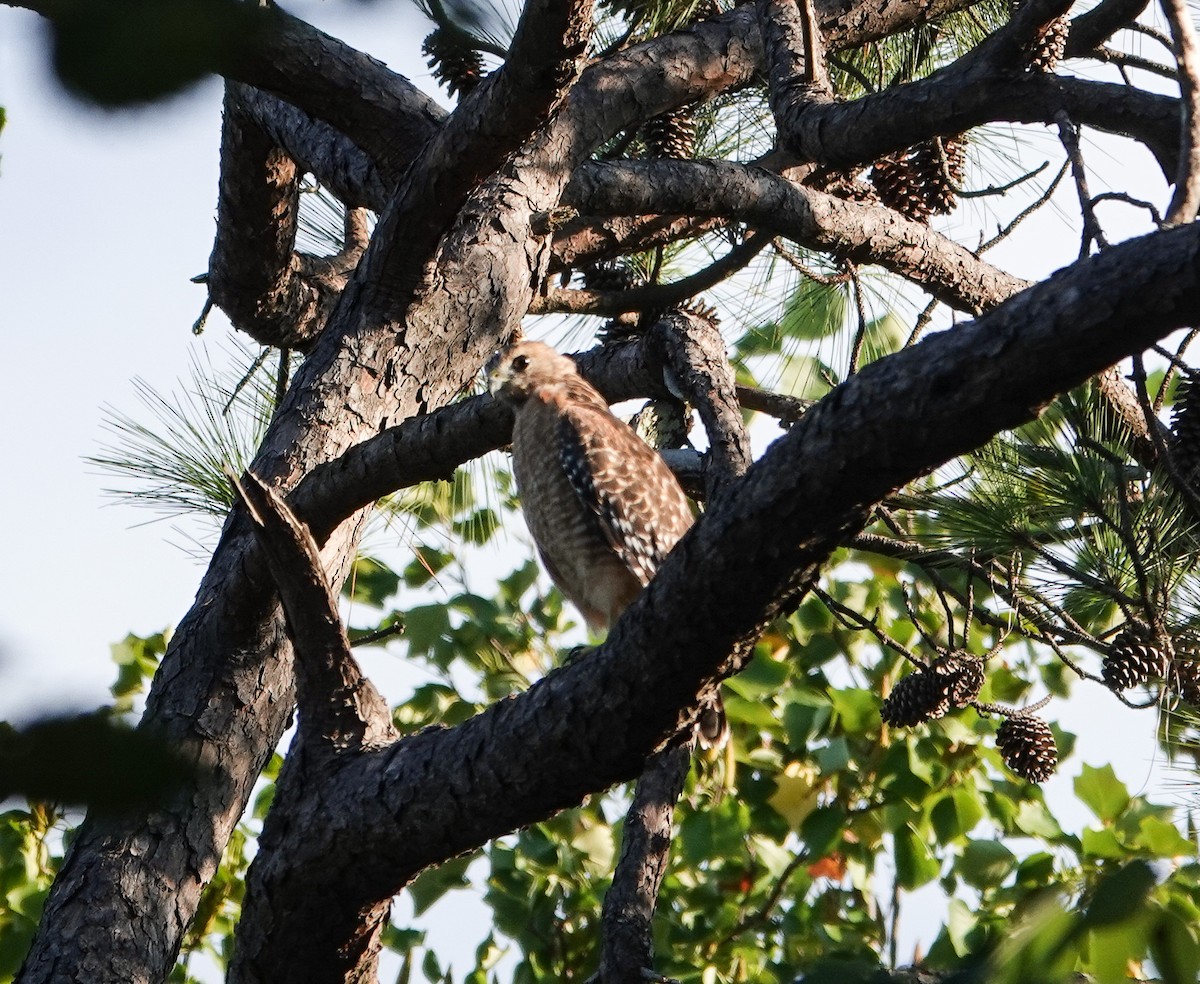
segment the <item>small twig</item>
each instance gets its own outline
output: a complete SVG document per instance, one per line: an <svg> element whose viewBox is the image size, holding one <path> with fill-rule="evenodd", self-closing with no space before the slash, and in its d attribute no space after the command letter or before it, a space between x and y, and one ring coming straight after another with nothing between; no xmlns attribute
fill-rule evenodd
<svg viewBox="0 0 1200 984"><path fill-rule="evenodd" d="M1134 198L1126 193L1118 192L1104 192L1092 197L1093 206L1103 201L1117 201L1149 211L1156 226L1161 228L1163 224L1163 219L1157 208L1150 202Z"/></svg>
<svg viewBox="0 0 1200 984"><path fill-rule="evenodd" d="M891 637L873 620L867 619L859 613L837 601L822 589L814 587L813 592L846 628L870 631L881 644L920 668L926 667L927 663Z"/></svg>
<svg viewBox="0 0 1200 984"><path fill-rule="evenodd" d="M849 266L851 274L857 317L857 328L850 356L847 378L854 375L857 371L868 328L868 323L861 282L856 267Z"/></svg>
<svg viewBox="0 0 1200 984"><path fill-rule="evenodd" d="M830 53L828 57L828 62L854 79L862 86L865 92L869 94L878 91L874 83L856 66L836 54Z"/></svg>
<svg viewBox="0 0 1200 984"><path fill-rule="evenodd" d="M1034 169L1002 185L991 185L982 189L956 189L955 192L959 198L979 198L1005 194L1009 191L1041 174L1051 163L1047 160Z"/></svg>
<svg viewBox="0 0 1200 984"><path fill-rule="evenodd" d="M1200 329L1190 329L1180 344L1176 353L1165 352L1161 346L1154 346L1155 351L1166 355L1169 361L1169 365L1158 391L1155 396L1153 408L1156 416L1160 413L1165 403L1166 396L1174 379L1181 370L1189 374L1192 369L1183 362L1182 357L1186 350L1200 333Z"/></svg>
<svg viewBox="0 0 1200 984"><path fill-rule="evenodd" d="M735 388L740 405L745 409L765 413L778 419L781 425L786 428L791 427L815 402L753 387L738 384Z"/></svg>
<svg viewBox="0 0 1200 984"><path fill-rule="evenodd" d="M1180 471L1174 455L1170 451L1157 418L1153 413L1143 373L1140 378L1135 377L1135 386L1139 401L1150 425L1150 434L1159 455L1159 460L1164 461L1174 484L1192 510L1195 516L1200 517L1200 497L1187 479Z"/></svg>
<svg viewBox="0 0 1200 984"><path fill-rule="evenodd" d="M1097 61L1118 66L1123 72L1128 69L1139 69L1158 76L1171 79L1176 79L1176 72L1168 66L1149 59L1113 49L1106 46L1102 46L1092 50L1089 55Z"/></svg>
<svg viewBox="0 0 1200 984"><path fill-rule="evenodd" d="M214 304L210 293L206 298L200 314L194 322L192 326L192 334L198 336L204 332L207 320L213 308Z"/></svg>
<svg viewBox="0 0 1200 984"><path fill-rule="evenodd" d="M916 343L931 322L934 314L940 302L934 297L927 305L919 315L909 336L905 343L906 348Z"/></svg>
<svg viewBox="0 0 1200 984"><path fill-rule="evenodd" d="M776 238L771 241L777 255L795 269L811 280L827 286L839 285L848 282L854 274L848 269L836 274L824 274L800 262L797 258L793 256L780 239ZM849 266L843 261L845 266Z"/></svg>
<svg viewBox="0 0 1200 984"><path fill-rule="evenodd" d="M1056 176L1039 198L1016 215L1007 226L998 231L996 235L985 242L981 242L976 252L981 255L1005 239L1026 219L1035 213L1049 201L1068 172L1070 162L1064 162Z"/></svg>
<svg viewBox="0 0 1200 984"><path fill-rule="evenodd" d="M907 615L924 642L936 653L940 655L944 654L943 648L926 629L914 607L907 585L901 584L901 595Z"/></svg>
<svg viewBox="0 0 1200 984"><path fill-rule="evenodd" d="M618 291L601 291L582 289L554 288L533 303L529 310L531 314L570 313L613 317L626 312L659 309L673 307L720 283L745 266L772 240L769 234L757 231L721 258L697 273L668 284L654 283L661 265L661 246L649 285Z"/></svg>
<svg viewBox="0 0 1200 984"><path fill-rule="evenodd" d="M238 396L269 357L271 351L271 347L266 347L256 358L246 372L235 385L222 411L223 416L228 415L232 408Z"/></svg>
<svg viewBox="0 0 1200 984"><path fill-rule="evenodd" d="M800 867L812 859L806 850L800 850L784 868L761 906L755 912L744 915L738 922L721 940L721 945L730 942L743 933L753 929L767 922L775 908L779 905L791 877Z"/></svg>
<svg viewBox="0 0 1200 984"><path fill-rule="evenodd" d="M279 358L274 397L274 407L276 411L282 404L289 384L290 364L290 348L282 347L279 352Z"/></svg>
<svg viewBox="0 0 1200 984"><path fill-rule="evenodd" d="M406 625L403 619L398 619L391 625L353 637L349 642L352 648L374 644L397 635L403 634L406 629Z"/></svg>
<svg viewBox="0 0 1200 984"><path fill-rule="evenodd" d="M1068 156L1080 206L1083 228L1079 258L1083 260L1090 252L1090 247L1094 241L1100 249L1107 248L1109 244L1097 220L1091 203L1092 197L1088 189L1086 168L1083 160L1079 137L1079 130L1064 110L1060 110L1053 116L1058 129L1060 140Z"/></svg>
<svg viewBox="0 0 1200 984"><path fill-rule="evenodd" d="M1125 25L1125 29L1135 33L1139 33L1156 41L1169 51L1173 53L1173 48L1172 41L1169 35L1151 26L1145 25L1136 21L1132 21Z"/></svg>

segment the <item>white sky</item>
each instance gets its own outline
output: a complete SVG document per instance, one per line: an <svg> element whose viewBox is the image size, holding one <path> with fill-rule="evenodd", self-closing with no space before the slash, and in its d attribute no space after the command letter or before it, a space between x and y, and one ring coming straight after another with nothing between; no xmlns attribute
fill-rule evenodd
<svg viewBox="0 0 1200 984"><path fill-rule="evenodd" d="M113 480L94 473L81 459L99 450L103 404L137 411L130 379L140 376L165 393L188 374L189 356L197 344L190 331L205 294L188 280L206 269L214 225L220 119L220 84L211 81L176 99L141 111L109 113L85 108L60 94L37 16L0 6L0 101L9 114L0 142L0 321L5 370L0 396L0 453L7 465L0 489L0 523L6 551L0 570L0 718L18 722L63 707L89 708L106 702L115 671L107 647L130 631L145 635L176 623L189 606L203 568L180 547L170 522L149 523L145 509L113 503L101 490ZM1052 708L1063 726L1080 734L1077 754L1069 769L1046 786L1054 808L1067 808L1079 763L1112 761L1132 789L1170 795L1171 777L1153 769L1153 714L1129 712L1094 686ZM436 94L418 48L428 26L407 4L309 3L294 11L387 62ZM1073 248L1054 257L1042 247L1063 233L1049 213L991 257L1003 267L1031 277L1073 260ZM1088 161L1120 188L1125 167L1156 176L1151 194L1162 208L1168 197L1155 169L1143 159L1122 159L1124 144L1110 154L1092 153ZM1113 241L1146 228L1140 216L1108 210L1101 214ZM205 337L215 346L225 333L224 320L214 314ZM1057 139L1045 139L1046 155L1056 160ZM1069 187L1063 212L1076 216Z"/></svg>

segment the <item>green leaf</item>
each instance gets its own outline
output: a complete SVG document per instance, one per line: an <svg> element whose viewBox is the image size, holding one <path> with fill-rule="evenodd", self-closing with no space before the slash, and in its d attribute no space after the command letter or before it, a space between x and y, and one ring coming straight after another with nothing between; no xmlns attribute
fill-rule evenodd
<svg viewBox="0 0 1200 984"><path fill-rule="evenodd" d="M1147 816L1140 822L1138 836L1134 839L1134 846L1139 846L1162 858L1172 858L1195 855L1197 851L1196 845L1181 834L1175 825L1153 816Z"/></svg>
<svg viewBox="0 0 1200 984"><path fill-rule="evenodd" d="M1118 860L1124 860L1128 855L1128 851L1116 836L1115 832L1108 828L1097 830L1088 828L1083 831L1082 838L1082 849L1085 856Z"/></svg>
<svg viewBox="0 0 1200 984"><path fill-rule="evenodd" d="M1115 821L1129 805L1130 797L1124 785L1116 776L1110 764L1097 768L1084 764L1080 776L1074 780L1075 793L1093 812L1099 819L1105 822Z"/></svg>
<svg viewBox="0 0 1200 984"><path fill-rule="evenodd" d="M967 844L955 868L968 884L981 889L999 887L1016 867L1016 857L1005 845L997 841L974 840Z"/></svg>
<svg viewBox="0 0 1200 984"><path fill-rule="evenodd" d="M1106 926L1126 920L1140 911L1148 894L1155 883L1154 873L1146 862L1138 860L1131 862L1105 878L1098 884L1085 913L1084 922L1089 927Z"/></svg>
<svg viewBox="0 0 1200 984"><path fill-rule="evenodd" d="M345 583L343 593L356 602L364 603L377 608L382 608L387 599L397 592L400 582L400 576L390 568L375 559L361 555L356 558L350 575Z"/></svg>
<svg viewBox="0 0 1200 984"><path fill-rule="evenodd" d="M806 818L801 827L800 836L812 857L825 857L840 844L847 818L844 808L837 804L817 808Z"/></svg>
<svg viewBox="0 0 1200 984"><path fill-rule="evenodd" d="M787 682L791 671L788 661L763 655L758 655L753 658L745 669L724 683L727 688L749 700L757 700L765 696L778 694Z"/></svg>
<svg viewBox="0 0 1200 984"><path fill-rule="evenodd" d="M1131 963L1140 963L1146 952L1146 932L1143 920L1132 920L1126 923L1112 925L1094 929L1088 935L1088 958L1085 968L1094 977L1096 984L1128 984L1130 979L1129 968Z"/></svg>
<svg viewBox="0 0 1200 984"><path fill-rule="evenodd" d="M897 881L903 889L912 890L937 878L940 872L940 862L933 854L925 837L919 834L909 825L901 828L894 833L894 849Z"/></svg>
<svg viewBox="0 0 1200 984"><path fill-rule="evenodd" d="M442 605L427 605L414 608L405 613L406 636L411 652L418 655L428 653L442 637L448 633L450 628L447 608Z"/></svg>
<svg viewBox="0 0 1200 984"><path fill-rule="evenodd" d="M1062 831L1057 821L1050 812L1044 802L1036 800L1026 800L1020 804L1016 812L1015 823L1018 829L1030 836L1048 840L1054 840L1062 836Z"/></svg>
<svg viewBox="0 0 1200 984"><path fill-rule="evenodd" d="M1149 936L1150 952L1164 984L1192 984L1200 978L1200 946L1197 941L1195 927L1186 922L1173 912L1164 911L1159 914Z"/></svg>
<svg viewBox="0 0 1200 984"><path fill-rule="evenodd" d="M424 912L450 890L467 886L466 872L477 854L473 854L452 859L436 867L425 870L410 883L407 890L412 900L415 916Z"/></svg>
<svg viewBox="0 0 1200 984"><path fill-rule="evenodd" d="M845 731L855 734L878 731L881 722L878 695L872 690L853 688L831 690L830 698L833 705L837 722Z"/></svg>

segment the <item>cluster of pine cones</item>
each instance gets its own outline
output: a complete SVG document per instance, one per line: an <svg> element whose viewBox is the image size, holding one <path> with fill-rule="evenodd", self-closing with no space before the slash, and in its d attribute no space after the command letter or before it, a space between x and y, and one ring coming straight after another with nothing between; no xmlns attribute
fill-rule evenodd
<svg viewBox="0 0 1200 984"><path fill-rule="evenodd" d="M924 667L900 680L882 704L881 715L884 723L895 726L909 727L942 717L952 709L964 707L977 699L984 683L984 660L965 653L953 653L940 657ZM1017 775L1031 782L1043 782L1054 774L1058 759L1057 747L1049 725L1030 711L1009 714L998 729L996 741L1002 760Z"/></svg>
<svg viewBox="0 0 1200 984"><path fill-rule="evenodd" d="M1155 640L1147 626L1131 624L1114 637L1102 662L1102 678L1106 686L1116 694L1144 685L1160 681L1181 700L1200 709L1200 636L1185 632L1173 637L1166 646Z"/></svg>

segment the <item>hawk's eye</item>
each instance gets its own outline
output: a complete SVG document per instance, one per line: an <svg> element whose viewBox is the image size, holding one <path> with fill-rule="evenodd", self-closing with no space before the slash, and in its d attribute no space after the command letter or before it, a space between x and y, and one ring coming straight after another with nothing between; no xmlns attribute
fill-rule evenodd
<svg viewBox="0 0 1200 984"><path fill-rule="evenodd" d="M522 372L529 366L529 358L523 355L518 355L511 361L512 369L516 372Z"/></svg>

